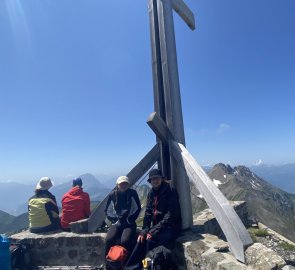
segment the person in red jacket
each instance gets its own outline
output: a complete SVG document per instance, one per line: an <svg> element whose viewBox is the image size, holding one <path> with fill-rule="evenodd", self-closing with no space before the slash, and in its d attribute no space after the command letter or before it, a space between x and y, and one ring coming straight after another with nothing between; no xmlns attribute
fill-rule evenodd
<svg viewBox="0 0 295 270"><path fill-rule="evenodd" d="M89 194L83 191L82 185L83 185L81 177L73 180L73 186L67 193L63 195L62 200L62 206L61 225L64 230L69 231L70 231L70 227L69 223L84 219L89 217L90 213L90 201Z"/></svg>

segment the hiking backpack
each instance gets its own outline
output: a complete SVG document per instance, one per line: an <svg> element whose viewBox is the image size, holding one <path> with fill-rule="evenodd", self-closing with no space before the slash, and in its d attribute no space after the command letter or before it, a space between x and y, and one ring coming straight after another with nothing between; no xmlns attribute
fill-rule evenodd
<svg viewBox="0 0 295 270"><path fill-rule="evenodd" d="M106 258L106 269L109 270L122 270L126 261L128 255L128 251L123 247L118 245L114 245L116 246L111 247Z"/></svg>
<svg viewBox="0 0 295 270"><path fill-rule="evenodd" d="M11 269L14 270L29 270L30 268L30 257L29 253L28 248L27 246L23 244L18 243L16 244L12 244L10 245L11 263Z"/></svg>
<svg viewBox="0 0 295 270"><path fill-rule="evenodd" d="M173 259L173 256L171 250L162 245L159 246L153 249L148 252L146 257L151 259L151 264L149 268L147 269L154 270L177 270L177 266Z"/></svg>

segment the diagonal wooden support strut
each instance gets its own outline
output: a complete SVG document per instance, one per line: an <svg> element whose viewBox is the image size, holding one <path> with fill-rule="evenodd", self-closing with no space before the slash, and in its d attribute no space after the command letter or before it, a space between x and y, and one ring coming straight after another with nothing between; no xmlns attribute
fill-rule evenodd
<svg viewBox="0 0 295 270"><path fill-rule="evenodd" d="M184 167L185 170L191 182L193 182L201 193L215 216L220 226L226 237L232 251L237 259L243 262L245 261L244 254L244 248L252 243L251 237L237 214L236 213L225 197L212 181L193 157L183 145L176 142L170 130L161 118L156 113L152 113L149 117L147 123L159 138L169 143L174 158L177 162L178 166Z"/></svg>
<svg viewBox="0 0 295 270"><path fill-rule="evenodd" d="M131 186L137 182L151 167L155 164L159 157L159 150L158 145L155 145L141 161L127 174ZM107 201L108 195L98 206L95 210L91 215L88 222L88 230L89 232L93 232L102 225L103 222L105 218L105 214L104 211Z"/></svg>
<svg viewBox="0 0 295 270"><path fill-rule="evenodd" d="M71 230L78 233L85 232L92 232L96 231L100 227L101 227L105 219L105 215L104 211L107 202L108 196L106 196L93 211L89 218L79 222L71 223ZM159 147L157 143L146 155L127 175L131 186L135 184L157 161L159 158Z"/></svg>
<svg viewBox="0 0 295 270"><path fill-rule="evenodd" d="M221 228L225 235L231 249L236 258L243 263L245 262L244 249L248 246L253 243L251 237L237 214L229 203L225 197L212 181L193 157L183 145L174 141L171 141L171 145L173 150L172 153L175 159L184 166L190 179L196 186L202 195L215 216Z"/></svg>

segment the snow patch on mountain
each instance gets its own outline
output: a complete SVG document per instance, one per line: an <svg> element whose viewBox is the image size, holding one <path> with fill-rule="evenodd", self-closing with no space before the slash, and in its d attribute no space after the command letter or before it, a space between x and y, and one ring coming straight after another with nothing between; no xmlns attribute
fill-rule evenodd
<svg viewBox="0 0 295 270"><path fill-rule="evenodd" d="M215 179L213 179L213 182L217 187L223 183L219 180Z"/></svg>

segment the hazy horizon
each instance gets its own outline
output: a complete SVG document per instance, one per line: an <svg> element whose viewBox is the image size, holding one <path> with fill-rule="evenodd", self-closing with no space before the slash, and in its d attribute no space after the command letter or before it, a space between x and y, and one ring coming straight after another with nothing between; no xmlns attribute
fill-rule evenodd
<svg viewBox="0 0 295 270"><path fill-rule="evenodd" d="M70 175L78 175L84 172L126 173L136 165L155 144L155 136L146 123L147 116L154 111L149 22L147 2L130 0L120 3L116 0L101 1L93 0L34 1L4 0L0 2L0 121L1 125L0 140L0 180L36 181L44 175L60 178ZM214 164L218 162L249 165L260 160L268 164L286 163L295 160L295 105L295 29L295 0L225 1L216 0L202 1L185 0L196 16L196 31L191 31L178 15L174 14L182 105L187 148L200 164Z"/></svg>
<svg viewBox="0 0 295 270"><path fill-rule="evenodd" d="M104 183L109 179L115 179L121 175L125 175L130 171L123 172L111 173L94 173L89 171L85 171L80 173L74 174L68 174L64 176L62 175L60 176L52 174L45 174L37 176L33 178L29 178L17 179L18 178L4 179L3 179L0 174L0 183L11 183L32 184L36 184L41 177L45 176L49 176L55 183L55 184L59 184L67 182L71 180L84 174L90 174L94 176L103 183ZM286 163L264 163L261 159L254 162L251 164L235 164L228 162L207 163L199 164L203 167L212 167L218 163L222 163L226 165L230 165L232 167L239 166L239 165L248 167L261 166L281 166L286 165L295 164L295 162L291 161ZM132 169L131 167L130 170Z"/></svg>

